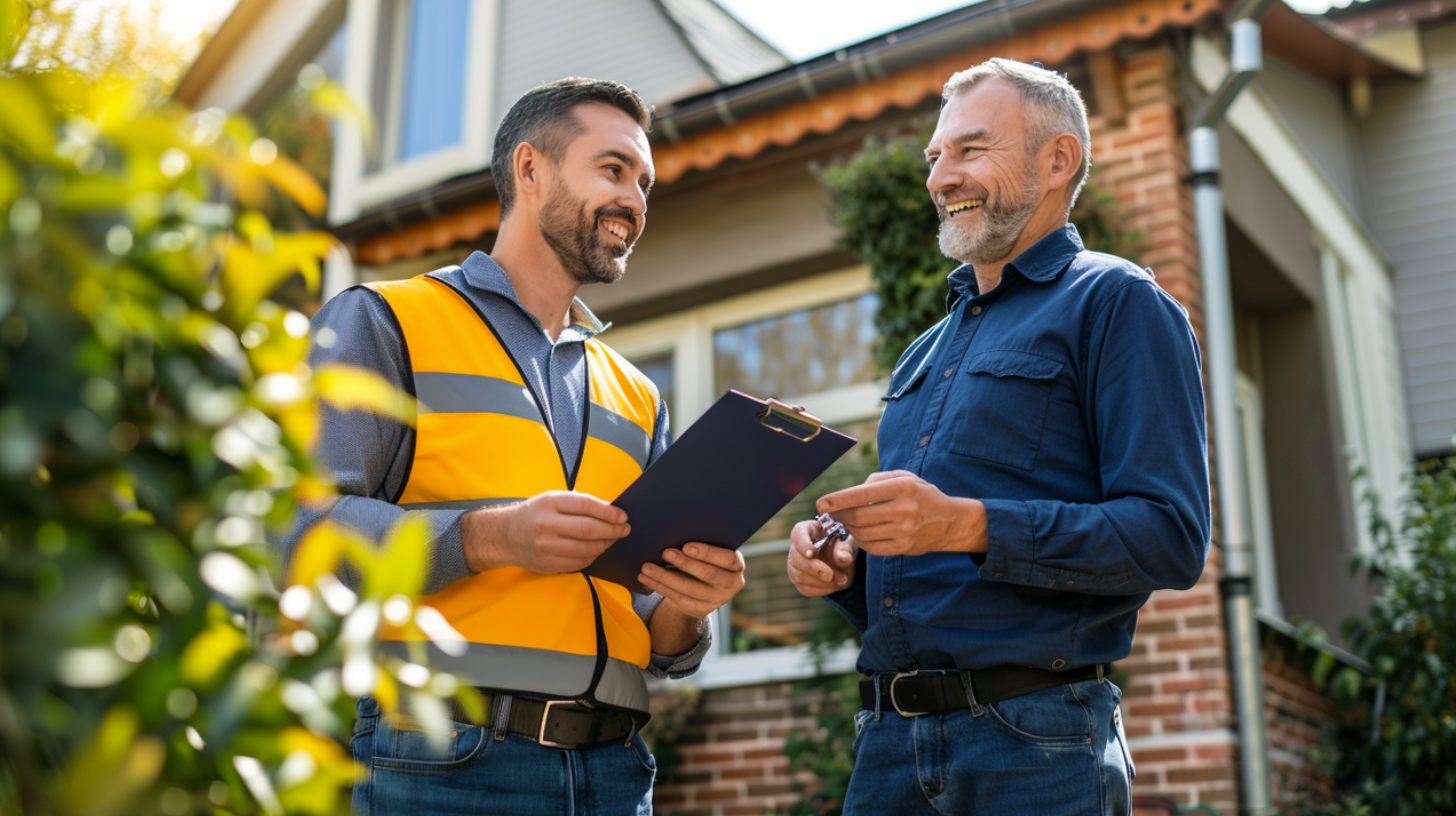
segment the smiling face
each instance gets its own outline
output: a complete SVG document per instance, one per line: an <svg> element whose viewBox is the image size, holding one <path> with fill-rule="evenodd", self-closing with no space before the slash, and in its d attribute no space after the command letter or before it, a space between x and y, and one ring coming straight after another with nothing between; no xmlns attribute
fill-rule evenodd
<svg viewBox="0 0 1456 816"><path fill-rule="evenodd" d="M587 102L573 111L582 129L552 163L551 188L539 216L541 234L570 276L580 284L617 281L625 273L626 261L645 226L646 200L655 176L647 138L641 127L628 115L608 105Z"/></svg>
<svg viewBox="0 0 1456 816"><path fill-rule="evenodd" d="M981 267L1008 260L1044 196L1034 155L1027 152L1027 124L1020 94L1010 82L998 78L984 81L951 97L941 111L937 127L925 152L931 168L927 186L940 214L940 247L945 256Z"/></svg>

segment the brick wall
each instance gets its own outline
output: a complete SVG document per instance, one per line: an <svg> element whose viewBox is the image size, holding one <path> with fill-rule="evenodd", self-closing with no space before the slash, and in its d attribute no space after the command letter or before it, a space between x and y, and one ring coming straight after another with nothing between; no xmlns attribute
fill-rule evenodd
<svg viewBox="0 0 1456 816"><path fill-rule="evenodd" d="M785 813L802 796L789 774L787 758L781 752L788 733L817 725L811 710L815 699L794 696L792 683L770 684L704 692L697 709L680 732L676 748L680 760L667 783L657 785L654 795L654 811L663 816L754 816Z"/></svg>
<svg viewBox="0 0 1456 816"><path fill-rule="evenodd" d="M1311 753L1320 743L1337 716L1337 709L1329 695L1315 687L1309 673L1311 660L1308 654L1301 655L1292 641L1282 634L1265 631L1262 656L1265 714L1269 736L1276 805L1290 801L1302 794L1322 801L1328 793L1328 781L1311 761Z"/></svg>

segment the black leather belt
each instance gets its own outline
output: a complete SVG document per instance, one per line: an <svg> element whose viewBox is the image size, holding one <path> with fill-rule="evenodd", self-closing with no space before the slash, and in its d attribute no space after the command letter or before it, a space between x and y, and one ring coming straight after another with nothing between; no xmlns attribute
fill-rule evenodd
<svg viewBox="0 0 1456 816"><path fill-rule="evenodd" d="M546 747L577 749L602 742L622 741L646 723L646 716L618 710L593 707L574 701L542 701L513 696L509 700L509 712L505 731L529 738ZM486 717L485 727L492 727L500 695L484 694ZM447 701L452 719L461 722L474 722L453 698Z"/></svg>
<svg viewBox="0 0 1456 816"><path fill-rule="evenodd" d="M876 709L876 681L881 685L881 709L892 709L905 716L940 713L971 707L961 675L969 675L977 703L985 705L1070 683L1102 677L1102 666L1095 665L1064 671L1054 671L1007 664L986 669L963 672L882 674L859 684L862 708Z"/></svg>

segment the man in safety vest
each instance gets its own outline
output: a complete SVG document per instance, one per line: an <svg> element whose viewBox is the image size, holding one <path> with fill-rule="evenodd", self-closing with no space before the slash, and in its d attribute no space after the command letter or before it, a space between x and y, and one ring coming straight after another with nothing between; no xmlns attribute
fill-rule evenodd
<svg viewBox="0 0 1456 816"><path fill-rule="evenodd" d="M640 577L650 596L578 572L629 531L630 518L610 504L669 444L667 409L652 381L594 337L603 328L575 296L582 284L616 282L640 233L655 172L646 135L652 114L638 94L616 82L571 78L536 87L514 104L497 131L492 169L501 204L501 225L491 256L477 251L460 264L408 280L355 287L335 297L314 317L312 362L367 366L419 399L415 428L367 413L325 409L318 452L345 495L328 509L306 517L283 547L290 558L300 531L322 517L380 539L408 513L427 520L433 534L424 602L438 610L469 644L458 656L430 647L432 665L463 676L487 694L488 723L477 727L458 711L443 751L408 717L382 716L375 700L361 699L352 748L370 776L354 788L357 813L648 813L655 763L637 732L649 709L644 673L676 678L695 671L710 642L705 618L743 588L744 561L738 552L693 542L665 553L672 572L648 564ZM410 642L385 643L406 655Z"/></svg>

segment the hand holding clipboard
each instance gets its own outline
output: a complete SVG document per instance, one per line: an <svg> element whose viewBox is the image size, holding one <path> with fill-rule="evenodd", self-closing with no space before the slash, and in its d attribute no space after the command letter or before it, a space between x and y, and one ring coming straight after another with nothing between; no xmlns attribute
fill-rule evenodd
<svg viewBox="0 0 1456 816"><path fill-rule="evenodd" d="M858 441L824 426L818 419L774 400L762 401L736 391L728 391L612 503L626 512L632 530L583 571L641 593L645 590L636 580L644 563L666 564L662 552L692 541L735 550Z"/></svg>

